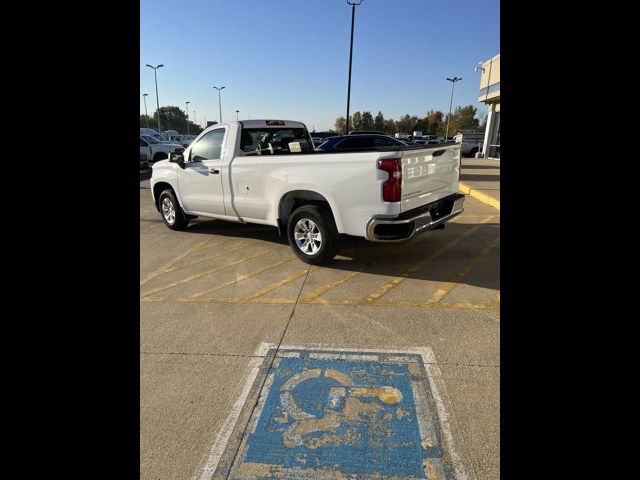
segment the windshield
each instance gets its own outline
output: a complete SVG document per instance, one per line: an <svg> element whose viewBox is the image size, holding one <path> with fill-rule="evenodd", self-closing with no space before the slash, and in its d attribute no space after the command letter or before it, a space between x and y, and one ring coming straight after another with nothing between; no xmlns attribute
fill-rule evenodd
<svg viewBox="0 0 640 480"><path fill-rule="evenodd" d="M261 155L268 154L309 153L314 151L313 146L309 140L308 133L305 128L248 128L242 130L240 149L245 153Z"/></svg>

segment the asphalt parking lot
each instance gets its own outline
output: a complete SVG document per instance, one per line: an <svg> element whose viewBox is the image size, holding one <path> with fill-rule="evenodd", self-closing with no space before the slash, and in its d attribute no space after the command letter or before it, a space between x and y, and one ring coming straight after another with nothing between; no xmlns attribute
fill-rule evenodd
<svg viewBox="0 0 640 480"><path fill-rule="evenodd" d="M266 459L242 466L238 452L260 451L246 439L249 431L258 433L264 404L257 409L285 356L279 350L295 349L289 356L305 360L309 353L338 363L344 350L354 362L358 352L374 352L377 359L402 357L428 366L429 380L439 391L438 410L442 429L436 436L449 453L443 464L456 464L449 470L425 459L423 467L427 478L499 479L499 399L500 211L468 195L463 213L439 231L425 233L410 241L396 244L375 244L354 238L344 238L337 258L327 267L311 267L299 261L274 228L197 219L183 233L168 230L152 204L148 175L140 175L140 257L141 479L173 479L222 477L220 464L239 475L258 475ZM469 181L482 174L481 162L474 161ZM287 478L284 463L281 470L267 470L277 478ZM348 372L354 380L362 366L350 365ZM374 473L353 473L352 478L377 478ZM410 355L417 352L430 352L416 360ZM365 395L362 387L350 395ZM499 200L499 162L496 188ZM345 363L326 371L339 371Z"/></svg>

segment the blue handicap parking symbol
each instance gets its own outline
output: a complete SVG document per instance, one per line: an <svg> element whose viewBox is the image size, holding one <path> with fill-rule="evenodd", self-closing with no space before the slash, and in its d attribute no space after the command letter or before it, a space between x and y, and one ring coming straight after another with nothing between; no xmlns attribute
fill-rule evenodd
<svg viewBox="0 0 640 480"><path fill-rule="evenodd" d="M455 477L444 447L438 413L425 367L419 355L398 353L370 353L323 350L280 350L265 380L261 398L255 408L232 465L229 478L256 479L261 478L314 479L318 478L425 479L448 479Z"/></svg>

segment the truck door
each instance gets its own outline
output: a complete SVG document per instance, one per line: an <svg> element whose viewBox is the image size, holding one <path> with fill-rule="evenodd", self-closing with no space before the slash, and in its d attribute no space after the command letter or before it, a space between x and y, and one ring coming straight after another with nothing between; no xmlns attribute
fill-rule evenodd
<svg viewBox="0 0 640 480"><path fill-rule="evenodd" d="M192 145L184 164L185 168L178 168L178 185L184 209L191 213L212 214L225 215L223 196L221 164L222 164L221 155L226 137L226 128L222 127L209 132Z"/></svg>

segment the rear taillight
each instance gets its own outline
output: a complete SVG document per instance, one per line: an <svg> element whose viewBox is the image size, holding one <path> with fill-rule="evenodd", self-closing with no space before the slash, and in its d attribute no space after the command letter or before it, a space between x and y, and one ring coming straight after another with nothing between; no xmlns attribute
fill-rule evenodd
<svg viewBox="0 0 640 480"><path fill-rule="evenodd" d="M391 159L384 159L378 160L378 168L387 172L390 177L383 184L382 188L383 200L387 202L397 202L401 200L402 172L401 158L393 158Z"/></svg>

